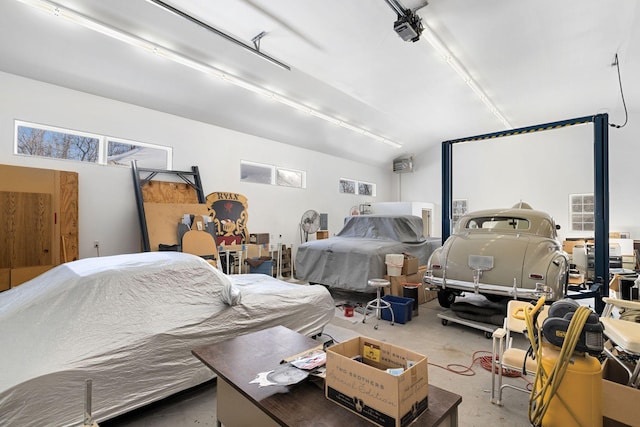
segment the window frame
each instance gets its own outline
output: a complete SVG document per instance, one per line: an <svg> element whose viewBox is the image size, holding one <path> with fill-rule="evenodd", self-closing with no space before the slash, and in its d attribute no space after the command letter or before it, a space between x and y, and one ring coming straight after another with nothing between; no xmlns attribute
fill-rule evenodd
<svg viewBox="0 0 640 427"><path fill-rule="evenodd" d="M18 156L33 157L56 160L94 164L121 167L130 167L123 164L110 164L107 156L110 142L150 148L166 152L166 165L161 169L172 170L173 151L172 147L156 144L132 140L106 135L49 125L25 121L16 119L14 122L14 141L13 154ZM50 132L95 139L98 143L96 160L84 160L72 158L56 157L19 152L19 144L20 128ZM143 163L139 163L139 167L148 167Z"/></svg>
<svg viewBox="0 0 640 427"><path fill-rule="evenodd" d="M461 218L469 212L468 205L468 199L452 199L452 206L451 215L452 217L451 222L451 226L453 230Z"/></svg>
<svg viewBox="0 0 640 427"><path fill-rule="evenodd" d="M576 193L574 194L569 194L569 218L571 230L572 231L586 232L595 233L595 197L594 193ZM581 221L575 221L577 214L582 217ZM585 221L585 216L591 216L592 221ZM585 198L591 198L591 203L585 203ZM574 206L580 205L580 211L574 210ZM591 228L585 228L585 224L590 224ZM585 206L591 206L591 209L585 209ZM576 227L580 224L580 228Z"/></svg>
<svg viewBox="0 0 640 427"><path fill-rule="evenodd" d="M377 186L375 183L347 178L342 177L339 178L338 189L339 193L344 194L349 194L365 196L376 197L377 195ZM362 186L360 185L367 186L371 189L370 194L363 194L360 188Z"/></svg>
<svg viewBox="0 0 640 427"><path fill-rule="evenodd" d="M98 163L101 155L101 136L97 134L63 128L55 126L38 124L19 120L14 120L14 141L13 154L20 156L40 158L57 160L70 161L85 163ZM31 154L19 151L20 149L19 142L20 128L24 128L33 131L35 130L40 131L81 137L86 138L95 139L98 144L96 148L96 161L86 160L81 160L72 158L56 157L44 155Z"/></svg>
<svg viewBox="0 0 640 427"><path fill-rule="evenodd" d="M306 189L307 182L306 181L306 171L287 167L278 166L247 160L240 160L240 182L243 182L255 184L271 185L288 188ZM269 170L270 174L269 182L255 181L242 177L243 167L245 165ZM288 185L279 181L279 173L280 171L293 173L299 175L300 179L300 185Z"/></svg>
<svg viewBox="0 0 640 427"><path fill-rule="evenodd" d="M172 161L173 157L173 149L172 147L126 139L107 136L105 136L104 153L100 153L104 156L104 164L111 166L126 166L128 165L113 163L109 163L109 158L108 154L109 144L112 142L120 144L131 145L148 148L160 151L164 151L166 154L166 166L158 169L173 170L173 165ZM156 167L145 165L143 161L141 164L140 160L137 160L138 167L144 168L157 169Z"/></svg>
<svg viewBox="0 0 640 427"><path fill-rule="evenodd" d="M349 179L344 178L340 178L339 181L339 192L343 194L357 194L357 181Z"/></svg>

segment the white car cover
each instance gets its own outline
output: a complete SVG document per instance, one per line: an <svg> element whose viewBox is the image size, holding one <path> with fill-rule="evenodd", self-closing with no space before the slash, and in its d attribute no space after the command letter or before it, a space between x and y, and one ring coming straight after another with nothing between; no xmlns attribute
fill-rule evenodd
<svg viewBox="0 0 640 427"><path fill-rule="evenodd" d="M194 348L272 326L283 325L306 335L319 333L335 313L334 301L325 287L290 284L264 275L226 276L199 257L175 252L153 252L137 254L85 259L61 265L18 287L0 294L0 426L80 425L84 418L85 380L91 379L93 384L92 411L94 420L102 421L209 380L213 373L190 353Z"/></svg>

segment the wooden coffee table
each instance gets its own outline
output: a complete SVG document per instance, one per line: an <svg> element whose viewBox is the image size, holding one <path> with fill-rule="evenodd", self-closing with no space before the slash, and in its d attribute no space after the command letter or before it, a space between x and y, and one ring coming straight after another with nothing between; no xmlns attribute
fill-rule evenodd
<svg viewBox="0 0 640 427"><path fill-rule="evenodd" d="M218 426L222 424L228 427L255 425L259 426L371 426L368 421L326 399L323 386L308 380L293 386L272 386L260 387L254 383L250 383L258 373L268 371L277 367L284 358L301 353L318 346L319 342L284 327L279 326L244 335L218 343L195 349L191 352L217 375L217 414ZM462 400L461 396L429 384L428 409L411 425L418 426L437 426L444 425L457 426L457 409Z"/></svg>

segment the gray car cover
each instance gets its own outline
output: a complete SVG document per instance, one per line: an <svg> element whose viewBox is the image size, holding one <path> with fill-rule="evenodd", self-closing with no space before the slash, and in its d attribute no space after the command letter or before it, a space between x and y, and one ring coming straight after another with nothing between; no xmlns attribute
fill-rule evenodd
<svg viewBox="0 0 640 427"><path fill-rule="evenodd" d="M418 258L420 265L425 265L432 252L441 245L441 239L437 238L426 239L423 235L423 223L420 217L409 215L364 215L347 217L342 230L335 237L307 242L299 246L295 262L297 279L322 284L331 288L359 292L375 292L375 288L371 287L367 283L369 279L382 278L386 273L385 259L387 254L410 254Z"/></svg>

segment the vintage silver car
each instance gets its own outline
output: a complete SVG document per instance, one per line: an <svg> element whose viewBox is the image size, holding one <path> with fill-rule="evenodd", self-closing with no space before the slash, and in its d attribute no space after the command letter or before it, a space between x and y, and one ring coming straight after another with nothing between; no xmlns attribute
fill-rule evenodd
<svg viewBox="0 0 640 427"><path fill-rule="evenodd" d="M439 305L448 308L462 292L472 292L486 296L490 300L495 301L506 297L530 300L536 300L543 295L552 302L565 296L569 268L568 255L563 251L557 236L557 227L553 219L546 213L534 210L528 204L520 203L510 209L495 209L472 212L463 216L456 225L454 233L429 258L427 272L424 277L425 288L438 290Z"/></svg>

